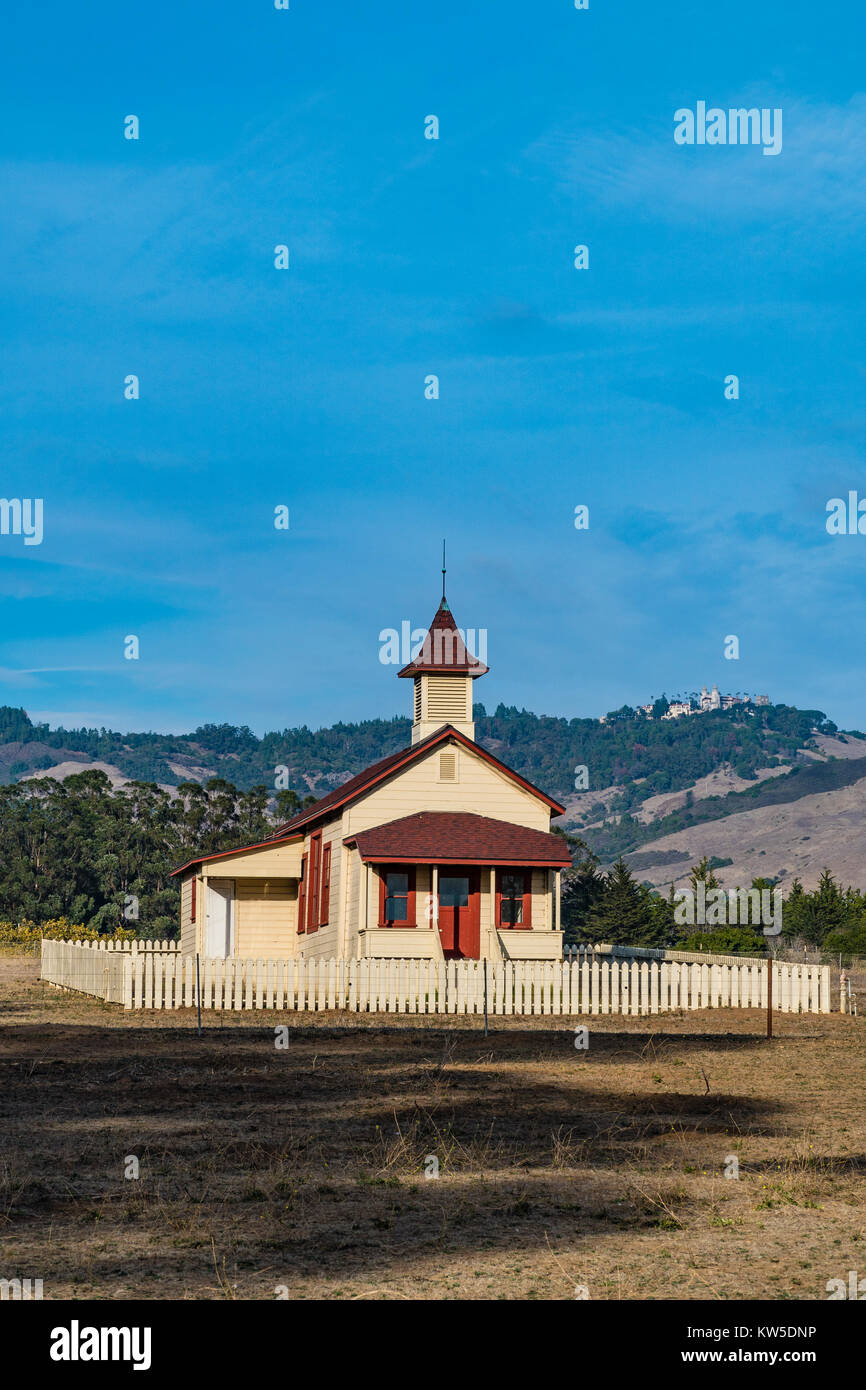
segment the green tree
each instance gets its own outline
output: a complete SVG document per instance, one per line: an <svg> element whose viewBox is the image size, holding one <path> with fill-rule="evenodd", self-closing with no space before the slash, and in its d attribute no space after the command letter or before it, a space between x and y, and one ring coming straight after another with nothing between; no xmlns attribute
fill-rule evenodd
<svg viewBox="0 0 866 1390"><path fill-rule="evenodd" d="M766 951L766 938L746 926L727 925L723 927L713 928L690 928L689 933L678 942L678 948L687 951L704 951L717 954L733 954L764 955Z"/></svg>
<svg viewBox="0 0 866 1390"><path fill-rule="evenodd" d="M212 852L266 839L274 831L264 785L241 791L224 779L213 779L204 787L197 783L184 783L175 797L153 783L134 781L115 790L103 772L91 768L60 783L47 777L0 788L0 851L4 871L0 875L0 919L40 923L63 916L107 933L119 926L135 929L141 937L172 937L177 931L179 889L171 871L197 852Z"/></svg>
<svg viewBox="0 0 866 1390"><path fill-rule="evenodd" d="M809 897L809 905L802 924L802 935L809 944L820 947L826 937L832 933L845 929L847 914L845 897L828 868L822 871L817 888Z"/></svg>
<svg viewBox="0 0 866 1390"><path fill-rule="evenodd" d="M722 887L721 882L716 875L712 866L710 858L704 855L699 862L690 869L689 880L693 892L697 893L699 883L703 883L706 892Z"/></svg>
<svg viewBox="0 0 866 1390"><path fill-rule="evenodd" d="M664 933L655 912L651 893L645 886L636 882L624 860L619 858L604 879L604 890L588 916L588 939L616 944L654 947L664 943Z"/></svg>
<svg viewBox="0 0 866 1390"><path fill-rule="evenodd" d="M563 834L572 851L574 861L573 868L564 870L561 903L561 916L565 944L572 945L588 940L589 918L592 910L604 893L606 880L599 870L599 860L586 846L584 841L576 836L565 834L554 827L554 833Z"/></svg>
<svg viewBox="0 0 866 1390"><path fill-rule="evenodd" d="M823 943L823 950L845 956L866 956L866 923L862 920L846 928L834 930L827 935Z"/></svg>
<svg viewBox="0 0 866 1390"><path fill-rule="evenodd" d="M293 789L286 788L278 791L276 795L276 817L279 824L291 819L303 809L315 802L316 798L310 795L302 797Z"/></svg>

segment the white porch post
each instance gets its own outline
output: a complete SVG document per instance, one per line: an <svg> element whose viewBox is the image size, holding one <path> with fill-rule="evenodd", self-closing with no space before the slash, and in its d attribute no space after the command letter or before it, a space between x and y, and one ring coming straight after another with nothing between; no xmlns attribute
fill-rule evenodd
<svg viewBox="0 0 866 1390"><path fill-rule="evenodd" d="M555 873L555 928L557 931L561 930L561 890L562 870L558 869Z"/></svg>
<svg viewBox="0 0 866 1390"><path fill-rule="evenodd" d="M444 962L444 952L439 931L439 868L435 863L431 868L431 892L433 903L432 924L435 934L434 941L435 959Z"/></svg>

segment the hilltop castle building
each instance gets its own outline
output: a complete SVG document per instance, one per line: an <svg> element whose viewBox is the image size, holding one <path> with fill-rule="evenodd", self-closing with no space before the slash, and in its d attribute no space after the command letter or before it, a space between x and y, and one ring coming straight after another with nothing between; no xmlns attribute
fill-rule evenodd
<svg viewBox="0 0 866 1390"><path fill-rule="evenodd" d="M665 720L677 719L682 717L721 709L726 710L738 705L768 706L770 702L768 695L721 695L715 683L710 691L704 686L696 704L692 705L691 700L670 702L667 711L660 717ZM654 704L650 703L636 708L649 719L654 718ZM606 715L600 722L607 722Z"/></svg>

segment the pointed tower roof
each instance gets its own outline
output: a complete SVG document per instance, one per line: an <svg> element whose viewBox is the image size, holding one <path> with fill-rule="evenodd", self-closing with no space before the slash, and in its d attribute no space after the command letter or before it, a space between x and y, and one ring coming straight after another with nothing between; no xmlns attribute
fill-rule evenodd
<svg viewBox="0 0 866 1390"><path fill-rule="evenodd" d="M474 679L487 673L489 668L468 651L457 627L444 593L418 656L397 674L401 677L414 677L421 674L468 675Z"/></svg>

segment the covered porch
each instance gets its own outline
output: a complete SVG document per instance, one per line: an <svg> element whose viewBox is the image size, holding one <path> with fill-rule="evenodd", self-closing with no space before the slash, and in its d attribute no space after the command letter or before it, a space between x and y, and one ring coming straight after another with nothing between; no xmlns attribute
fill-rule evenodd
<svg viewBox="0 0 866 1390"><path fill-rule="evenodd" d="M571 860L562 838L543 831L468 813L424 812L346 836L344 845L358 856L357 871L360 879L355 927L358 956L436 959L552 960L561 958L561 873Z"/></svg>

